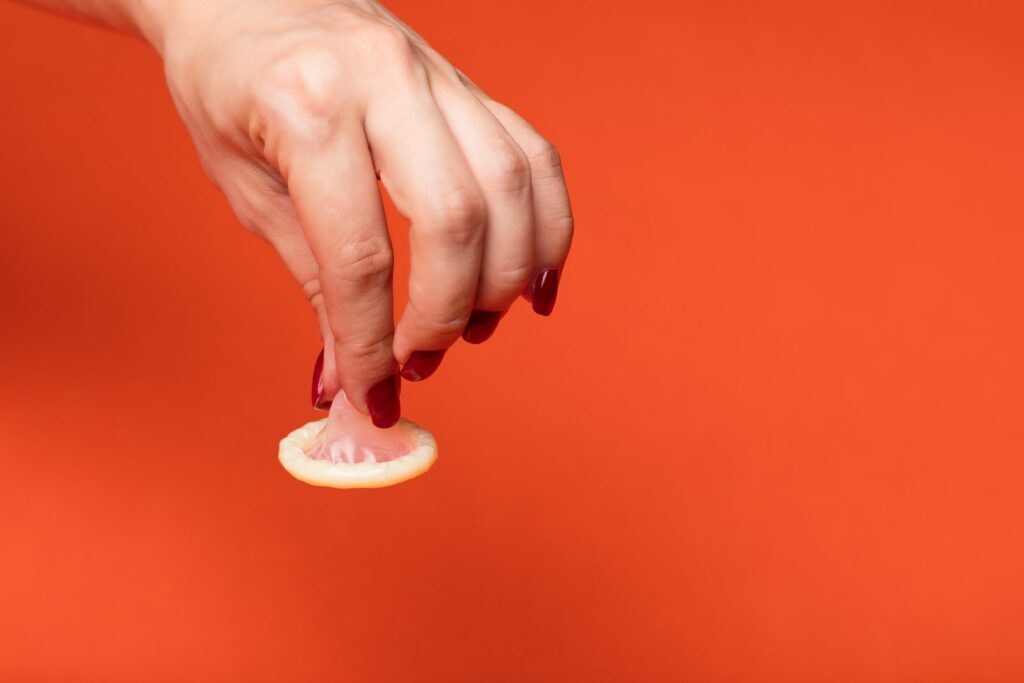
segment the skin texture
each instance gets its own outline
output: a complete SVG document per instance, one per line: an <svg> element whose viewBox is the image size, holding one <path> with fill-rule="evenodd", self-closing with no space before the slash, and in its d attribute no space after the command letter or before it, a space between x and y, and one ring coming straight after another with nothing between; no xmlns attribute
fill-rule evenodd
<svg viewBox="0 0 1024 683"><path fill-rule="evenodd" d="M221 187L244 226L273 245L302 288L316 314L325 348L322 370L323 396L329 401L342 387L354 406L381 426L398 419L397 409L380 418L366 399L389 402L393 378L414 353L443 352L465 333L468 341L483 341L517 297L526 296L539 314L548 315L572 238L573 220L558 151L520 116L485 93L384 7L370 0L39 0L34 4L87 17L142 35L163 55L170 90L210 178ZM410 301L395 326L392 304L392 252L377 180L411 224ZM423 372L409 371L406 379L423 378Z"/></svg>

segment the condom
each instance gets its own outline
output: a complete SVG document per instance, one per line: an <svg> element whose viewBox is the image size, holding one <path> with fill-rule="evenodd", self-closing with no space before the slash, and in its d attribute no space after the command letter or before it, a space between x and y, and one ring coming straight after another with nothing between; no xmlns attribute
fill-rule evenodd
<svg viewBox="0 0 1024 683"><path fill-rule="evenodd" d="M355 409L340 391L333 401L327 418L308 423L292 432L280 442L278 457L281 464L295 478L314 485L338 488L373 488L393 485L417 476L428 470L436 458L437 451L435 439L429 431L404 418L391 428L381 429L374 426L370 418Z"/></svg>

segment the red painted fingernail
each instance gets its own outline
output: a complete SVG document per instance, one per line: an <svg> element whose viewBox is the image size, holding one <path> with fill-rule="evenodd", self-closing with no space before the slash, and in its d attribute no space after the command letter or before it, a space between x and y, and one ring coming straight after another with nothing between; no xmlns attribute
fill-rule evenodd
<svg viewBox="0 0 1024 683"><path fill-rule="evenodd" d="M501 312L474 310L471 314L470 318L462 334L462 338L467 342L473 344L478 344L483 342L492 336L503 313Z"/></svg>
<svg viewBox="0 0 1024 683"><path fill-rule="evenodd" d="M557 296L559 281L559 269L546 269L538 274L535 278L532 285L532 306L534 311L540 315L545 316L551 315Z"/></svg>
<svg viewBox="0 0 1024 683"><path fill-rule="evenodd" d="M445 354L445 350L436 350L434 351L416 351L412 353L402 369L401 376L405 379L412 381L420 381L425 379L432 375L438 368Z"/></svg>
<svg viewBox="0 0 1024 683"><path fill-rule="evenodd" d="M324 359L324 350L322 349L317 357L314 367L312 382L312 403L313 407L321 410L325 410L329 409L332 403L330 400L325 400L323 394L323 378L322 378Z"/></svg>
<svg viewBox="0 0 1024 683"><path fill-rule="evenodd" d="M374 425L380 428L389 428L399 421L400 413L399 386L400 380L397 374L375 384L367 393L366 400L369 413Z"/></svg>

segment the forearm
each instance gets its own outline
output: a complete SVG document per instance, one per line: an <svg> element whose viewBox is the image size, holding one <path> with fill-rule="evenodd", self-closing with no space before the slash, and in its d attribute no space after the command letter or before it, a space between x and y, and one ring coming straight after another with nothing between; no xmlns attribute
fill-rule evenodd
<svg viewBox="0 0 1024 683"><path fill-rule="evenodd" d="M102 24L117 30L138 35L156 45L160 39L160 17L166 9L165 5L176 0L15 0L21 3L57 13Z"/></svg>

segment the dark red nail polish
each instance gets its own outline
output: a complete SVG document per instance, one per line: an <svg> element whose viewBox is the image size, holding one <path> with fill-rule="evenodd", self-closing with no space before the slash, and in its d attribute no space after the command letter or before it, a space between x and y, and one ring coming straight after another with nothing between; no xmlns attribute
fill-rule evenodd
<svg viewBox="0 0 1024 683"><path fill-rule="evenodd" d="M478 344L485 341L492 336L503 313L499 312L474 310L471 314L470 318L462 334L462 338L467 342L473 344Z"/></svg>
<svg viewBox="0 0 1024 683"><path fill-rule="evenodd" d="M329 409L332 403L330 400L325 400L323 394L323 378L322 378L324 359L324 350L322 349L317 357L314 367L312 382L312 404L314 408L325 410Z"/></svg>
<svg viewBox="0 0 1024 683"><path fill-rule="evenodd" d="M405 379L412 381L420 381L425 379L432 375L438 368L445 354L445 350L436 350L434 351L416 351L412 353L402 369L401 376Z"/></svg>
<svg viewBox="0 0 1024 683"><path fill-rule="evenodd" d="M559 269L546 269L538 274L533 281L532 290L532 307L535 312L544 316L549 316L552 312L556 301L559 282Z"/></svg>
<svg viewBox="0 0 1024 683"><path fill-rule="evenodd" d="M369 413L374 425L380 428L387 428L393 426L399 419L400 415L399 386L400 380L397 374L377 383L367 392L366 400Z"/></svg>

